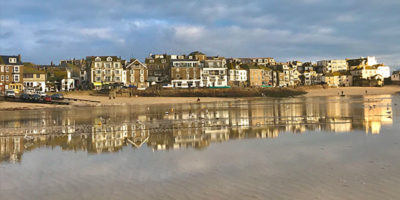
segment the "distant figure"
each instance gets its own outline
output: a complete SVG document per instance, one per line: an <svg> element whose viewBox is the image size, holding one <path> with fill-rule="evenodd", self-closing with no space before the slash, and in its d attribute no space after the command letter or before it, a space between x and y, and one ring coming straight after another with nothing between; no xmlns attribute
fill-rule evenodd
<svg viewBox="0 0 400 200"><path fill-rule="evenodd" d="M342 97L344 95L344 91L341 91L342 95L341 93Z"/></svg>
<svg viewBox="0 0 400 200"><path fill-rule="evenodd" d="M112 99L112 93L113 92L109 91L109 99Z"/></svg>
<svg viewBox="0 0 400 200"><path fill-rule="evenodd" d="M114 90L113 93L113 99L117 98L116 97L116 90Z"/></svg>
<svg viewBox="0 0 400 200"><path fill-rule="evenodd" d="M367 94L367 90L365 90L365 94Z"/></svg>
<svg viewBox="0 0 400 200"><path fill-rule="evenodd" d="M200 102L200 98L198 96L197 102Z"/></svg>

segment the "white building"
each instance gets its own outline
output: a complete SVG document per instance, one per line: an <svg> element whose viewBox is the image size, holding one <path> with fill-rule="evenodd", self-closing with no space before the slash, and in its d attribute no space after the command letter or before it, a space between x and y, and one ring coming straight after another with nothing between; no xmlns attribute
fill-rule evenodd
<svg viewBox="0 0 400 200"><path fill-rule="evenodd" d="M71 78L71 71L69 70L67 70L67 77L61 80L61 91L70 91L74 89L75 89L75 79Z"/></svg>
<svg viewBox="0 0 400 200"><path fill-rule="evenodd" d="M317 66L322 67L323 72L325 73L340 72L347 71L348 69L348 65L346 60L323 60L321 61L317 61Z"/></svg>

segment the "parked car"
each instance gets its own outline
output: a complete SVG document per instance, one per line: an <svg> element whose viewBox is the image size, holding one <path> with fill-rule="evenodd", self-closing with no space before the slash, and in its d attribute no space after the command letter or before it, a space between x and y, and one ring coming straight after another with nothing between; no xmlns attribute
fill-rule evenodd
<svg viewBox="0 0 400 200"><path fill-rule="evenodd" d="M56 94L51 95L52 100L63 100L64 98L65 97L61 94L58 93Z"/></svg>
<svg viewBox="0 0 400 200"><path fill-rule="evenodd" d="M44 97L43 100L45 102L51 102L52 100L51 96L48 96L48 95Z"/></svg>
<svg viewBox="0 0 400 200"><path fill-rule="evenodd" d="M36 94L34 94L31 96L31 100L35 102L40 102L41 100L41 99L40 95Z"/></svg>
<svg viewBox="0 0 400 200"><path fill-rule="evenodd" d="M173 88L173 85L171 84L165 84L161 87L164 88Z"/></svg>
<svg viewBox="0 0 400 200"><path fill-rule="evenodd" d="M35 89L31 88L27 88L26 90L25 88L25 93L28 93L26 94L31 95L35 93Z"/></svg>
<svg viewBox="0 0 400 200"><path fill-rule="evenodd" d="M14 90L6 90L5 93L5 97L14 98L15 98L15 94Z"/></svg>
<svg viewBox="0 0 400 200"><path fill-rule="evenodd" d="M26 93L23 93L20 95L20 99L24 101L30 101L31 99L30 95Z"/></svg>
<svg viewBox="0 0 400 200"><path fill-rule="evenodd" d="M46 93L41 91L38 91L34 94L37 94L41 96L42 97L44 97L48 95Z"/></svg>

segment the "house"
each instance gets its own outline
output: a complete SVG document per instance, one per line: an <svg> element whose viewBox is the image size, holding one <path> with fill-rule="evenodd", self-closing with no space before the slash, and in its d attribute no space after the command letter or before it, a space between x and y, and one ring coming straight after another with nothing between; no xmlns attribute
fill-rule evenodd
<svg viewBox="0 0 400 200"><path fill-rule="evenodd" d="M23 79L23 83L24 87L25 90L30 88L35 90L45 92L46 88L46 71L41 69L37 66L32 65L34 64L28 63L24 63Z"/></svg>
<svg viewBox="0 0 400 200"><path fill-rule="evenodd" d="M400 85L400 71L393 71L393 72L391 76L391 80L393 84Z"/></svg>
<svg viewBox="0 0 400 200"><path fill-rule="evenodd" d="M241 66L241 67L247 70L247 85L250 87L261 87L263 84L263 74L264 70L261 68L253 65L249 65L245 64Z"/></svg>
<svg viewBox="0 0 400 200"><path fill-rule="evenodd" d="M77 59L74 58L74 59L65 60L61 60L60 63L60 67L68 69L71 71L71 78L74 79L75 83L74 83L76 88L87 89L89 89L88 85L90 85L89 82L88 71L86 68L86 60L84 59Z"/></svg>
<svg viewBox="0 0 400 200"><path fill-rule="evenodd" d="M67 76L62 79L61 82L61 91L70 91L75 89L75 79L72 78L71 74L71 70L67 68L66 70L67 72Z"/></svg>
<svg viewBox="0 0 400 200"><path fill-rule="evenodd" d="M349 70L353 70L354 68L358 68L358 67L363 65L370 66L377 65L378 63L375 56L369 56L367 57L363 57L355 59L346 59L349 69Z"/></svg>
<svg viewBox="0 0 400 200"><path fill-rule="evenodd" d="M337 72L328 73L323 76L323 82L324 82L329 86L340 87L338 86L345 87L352 86L352 75L349 73L343 72L339 72L335 71Z"/></svg>
<svg viewBox="0 0 400 200"><path fill-rule="evenodd" d="M242 67L238 64L233 63L229 63L227 64L228 70L228 77L229 77L228 81L228 85L232 87L243 87L247 86L247 70Z"/></svg>
<svg viewBox="0 0 400 200"><path fill-rule="evenodd" d="M147 66L136 59L131 59L130 61L125 68L127 76L126 86L130 87L134 87L140 90L145 90L148 86L149 88L148 75L148 71Z"/></svg>
<svg viewBox="0 0 400 200"><path fill-rule="evenodd" d="M171 60L172 65L171 70L171 83L173 87L178 88L202 87L201 80L202 82L201 76L202 72L200 66L200 62L192 57L192 59L188 59L183 56L178 56L178 59Z"/></svg>
<svg viewBox="0 0 400 200"><path fill-rule="evenodd" d="M148 80L149 82L162 83L169 83L171 80L171 68L172 62L171 64L171 59L177 59L177 55L157 54L150 54L145 60L145 65L147 66L148 72Z"/></svg>
<svg viewBox="0 0 400 200"><path fill-rule="evenodd" d="M23 90L23 64L21 60L21 56L19 54L18 56L0 55L0 93L4 93L6 89L7 90L12 89L17 93L18 93Z"/></svg>
<svg viewBox="0 0 400 200"><path fill-rule="evenodd" d="M313 85L317 84L316 83L317 76L317 72L313 70L307 70L303 72L302 75L298 76L300 77L301 84L304 85L308 86Z"/></svg>
<svg viewBox="0 0 400 200"><path fill-rule="evenodd" d="M99 90L106 86L107 87L116 87L120 86L125 85L126 79L126 72L123 68L125 61L119 57L115 56L87 56L86 59L86 68L88 72L90 78L90 82L96 90Z"/></svg>
<svg viewBox="0 0 400 200"><path fill-rule="evenodd" d="M201 86L204 87L227 87L228 85L228 78L225 58L216 56L214 57L207 57L201 62L203 67L202 66L201 81Z"/></svg>
<svg viewBox="0 0 400 200"><path fill-rule="evenodd" d="M294 76L296 73L296 84L299 84L299 74L294 72L298 70L294 70L289 64L286 63L282 63L272 66L274 70L278 71L278 77L279 77L277 86L284 87L294 86L295 84L295 80Z"/></svg>
<svg viewBox="0 0 400 200"><path fill-rule="evenodd" d="M322 61L317 61L317 66L322 68L323 73L341 72L347 71L348 69L348 65L346 60L320 60Z"/></svg>

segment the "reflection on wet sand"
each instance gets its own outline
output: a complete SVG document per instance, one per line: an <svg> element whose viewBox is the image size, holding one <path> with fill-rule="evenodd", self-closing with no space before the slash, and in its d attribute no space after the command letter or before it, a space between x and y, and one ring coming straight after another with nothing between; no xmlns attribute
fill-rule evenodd
<svg viewBox="0 0 400 200"><path fill-rule="evenodd" d="M349 132L356 130L363 130L367 134L379 134L382 126L393 124L392 98L389 94L380 96L303 98L275 99L206 104L179 105L166 108L165 106L141 108L133 107L120 107L115 111L115 107L103 108L65 109L54 109L38 111L24 111L10 112L0 118L0 162L21 162L22 154L27 151L42 147L60 148L67 151L85 151L91 153L118 152L125 146L130 146L134 148L149 147L154 150L162 150L186 148L203 149L211 144L234 139L257 138L277 138L281 132L301 133L307 131Z"/></svg>

